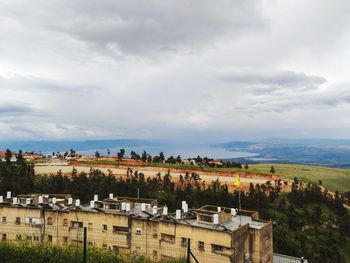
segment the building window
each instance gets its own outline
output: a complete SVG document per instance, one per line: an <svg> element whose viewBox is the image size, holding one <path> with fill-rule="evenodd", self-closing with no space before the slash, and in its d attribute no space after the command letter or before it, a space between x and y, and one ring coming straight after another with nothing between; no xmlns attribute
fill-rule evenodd
<svg viewBox="0 0 350 263"><path fill-rule="evenodd" d="M33 240L35 241L39 241L39 239L40 241L39 236L33 236Z"/></svg>
<svg viewBox="0 0 350 263"><path fill-rule="evenodd" d="M6 217L2 217L2 223L5 224L7 223L7 218Z"/></svg>
<svg viewBox="0 0 350 263"><path fill-rule="evenodd" d="M203 241L199 241L198 244L198 250L200 251L204 251L205 245L204 247L204 242Z"/></svg>
<svg viewBox="0 0 350 263"><path fill-rule="evenodd" d="M66 219L63 219L63 226L68 226L68 219L64 218Z"/></svg>
<svg viewBox="0 0 350 263"><path fill-rule="evenodd" d="M223 252L224 248L224 247L220 245L212 244L212 252Z"/></svg>
<svg viewBox="0 0 350 263"><path fill-rule="evenodd" d="M128 227L118 226L113 226L113 233L129 233L129 229Z"/></svg>
<svg viewBox="0 0 350 263"><path fill-rule="evenodd" d="M136 228L136 235L141 235L141 229L140 228Z"/></svg>
<svg viewBox="0 0 350 263"><path fill-rule="evenodd" d="M102 231L105 232L107 231L107 226L108 225L104 224L102 226Z"/></svg>
<svg viewBox="0 0 350 263"><path fill-rule="evenodd" d="M30 241L32 241L32 236L27 236L27 240Z"/></svg>
<svg viewBox="0 0 350 263"><path fill-rule="evenodd" d="M7 234L2 234L2 241L7 241Z"/></svg>
<svg viewBox="0 0 350 263"><path fill-rule="evenodd" d="M16 217L15 222L15 224L20 224L21 222L20 221L20 217Z"/></svg>
<svg viewBox="0 0 350 263"><path fill-rule="evenodd" d="M158 251L157 250L153 250L153 254L152 252L153 256L153 259L158 259Z"/></svg>
<svg viewBox="0 0 350 263"><path fill-rule="evenodd" d="M102 244L102 247L105 249L107 249L107 244Z"/></svg>
<svg viewBox="0 0 350 263"><path fill-rule="evenodd" d="M172 235L161 233L161 240L165 242L171 243L175 243L175 237L176 236Z"/></svg>
<svg viewBox="0 0 350 263"><path fill-rule="evenodd" d="M16 236L16 240L18 241L22 240L22 236L18 234Z"/></svg>
<svg viewBox="0 0 350 263"><path fill-rule="evenodd" d="M65 244L68 243L68 237L64 236L63 239L63 241Z"/></svg>
<svg viewBox="0 0 350 263"><path fill-rule="evenodd" d="M93 223L88 223L88 230L91 231L93 230Z"/></svg>
<svg viewBox="0 0 350 263"><path fill-rule="evenodd" d="M188 239L183 237L181 239L181 247L187 247Z"/></svg>
<svg viewBox="0 0 350 263"><path fill-rule="evenodd" d="M71 221L71 227L78 228L82 228L83 226L83 222L75 221Z"/></svg>
<svg viewBox="0 0 350 263"><path fill-rule="evenodd" d="M53 224L52 219L53 218L49 217L47 219L47 225L52 225Z"/></svg>
<svg viewBox="0 0 350 263"><path fill-rule="evenodd" d="M89 245L87 246L92 246L94 244L90 241L86 243Z"/></svg>
<svg viewBox="0 0 350 263"><path fill-rule="evenodd" d="M47 238L48 242L52 242L53 237L51 236L53 235L48 235L48 240Z"/></svg>
<svg viewBox="0 0 350 263"><path fill-rule="evenodd" d="M158 229L155 227L153 227L153 238L158 238Z"/></svg>

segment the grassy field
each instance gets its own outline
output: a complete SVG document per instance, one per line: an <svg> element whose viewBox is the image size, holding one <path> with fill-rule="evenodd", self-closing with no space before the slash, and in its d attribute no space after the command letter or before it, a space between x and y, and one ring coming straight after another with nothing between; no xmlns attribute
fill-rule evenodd
<svg viewBox="0 0 350 263"><path fill-rule="evenodd" d="M332 191L337 191L337 190L341 192L350 191L350 170L331 168L315 166L311 166L294 164L257 164L255 165L250 165L249 171L252 171L264 173L269 173L272 165L274 166L276 174L278 174L286 178L292 179L296 177L306 181L312 181L317 182L321 180L324 186L328 189Z"/></svg>

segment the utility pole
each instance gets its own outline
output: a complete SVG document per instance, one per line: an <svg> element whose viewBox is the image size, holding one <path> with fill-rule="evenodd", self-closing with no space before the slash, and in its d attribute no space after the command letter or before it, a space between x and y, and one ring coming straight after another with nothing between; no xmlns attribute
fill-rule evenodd
<svg viewBox="0 0 350 263"><path fill-rule="evenodd" d="M86 258L87 248L87 227L84 227L84 231L83 242L83 263L86 263L86 259L87 257Z"/></svg>
<svg viewBox="0 0 350 263"><path fill-rule="evenodd" d="M188 238L187 241L187 263L190 263L190 255L191 257L190 252L191 254L190 247L190 238Z"/></svg>

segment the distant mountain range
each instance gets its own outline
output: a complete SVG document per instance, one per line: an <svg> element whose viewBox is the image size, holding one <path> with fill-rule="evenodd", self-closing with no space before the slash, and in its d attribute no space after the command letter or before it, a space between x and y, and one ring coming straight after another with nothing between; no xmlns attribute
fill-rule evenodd
<svg viewBox="0 0 350 263"><path fill-rule="evenodd" d="M271 138L255 142L233 141L214 145L215 147L219 147L231 151L241 151L255 153L259 155L246 158L233 158L237 160L250 163L264 163L268 162L273 163L296 163L343 168L350 168L350 140L311 139L275 139Z"/></svg>
<svg viewBox="0 0 350 263"><path fill-rule="evenodd" d="M179 154L183 157L193 157L198 155L221 159L231 159L245 163L295 163L343 168L350 168L350 140L310 139L301 139L269 138L264 140L254 141L233 141L214 145L202 144L188 144L174 143L170 140L153 140L131 139L94 140L78 141L79 140L24 141L0 142L0 150L9 149L16 151L20 149L24 151L30 151L41 152L46 155L50 155L54 152L64 152L73 149L81 153L94 154L97 150L106 155L106 150L110 149L113 155L121 148L125 148L128 155L132 149L140 154L144 150L154 155L163 150L166 156Z"/></svg>

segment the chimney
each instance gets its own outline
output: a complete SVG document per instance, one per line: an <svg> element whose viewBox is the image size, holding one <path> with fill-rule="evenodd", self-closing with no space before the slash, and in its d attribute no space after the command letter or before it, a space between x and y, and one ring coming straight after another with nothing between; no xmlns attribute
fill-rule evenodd
<svg viewBox="0 0 350 263"><path fill-rule="evenodd" d="M3 203L4 201L4 200L3 196L0 196L0 203Z"/></svg>
<svg viewBox="0 0 350 263"><path fill-rule="evenodd" d="M98 195L96 193L94 196L94 200L95 202L98 201Z"/></svg>
<svg viewBox="0 0 350 263"><path fill-rule="evenodd" d="M44 203L43 196L39 196L38 198L38 202L39 204L43 204Z"/></svg>
<svg viewBox="0 0 350 263"><path fill-rule="evenodd" d="M75 202L75 206L78 207L80 206L80 199L76 199Z"/></svg>
<svg viewBox="0 0 350 263"><path fill-rule="evenodd" d="M182 205L181 207L183 210L186 205L186 201L182 201Z"/></svg>
<svg viewBox="0 0 350 263"><path fill-rule="evenodd" d="M69 197L68 200L68 205L72 205L73 203L73 198Z"/></svg>
<svg viewBox="0 0 350 263"><path fill-rule="evenodd" d="M175 218L179 220L181 219L181 210L177 209L179 210L176 210L176 214Z"/></svg>
<svg viewBox="0 0 350 263"><path fill-rule="evenodd" d="M90 201L90 208L94 208L95 206L95 202L94 201Z"/></svg>
<svg viewBox="0 0 350 263"><path fill-rule="evenodd" d="M146 211L146 204L145 203L141 203L141 211Z"/></svg>
<svg viewBox="0 0 350 263"><path fill-rule="evenodd" d="M53 197L52 199L52 203L55 204L56 204L57 200L56 197Z"/></svg>
<svg viewBox="0 0 350 263"><path fill-rule="evenodd" d="M166 216L168 215L168 208L169 207L165 206L163 208L163 215Z"/></svg>
<svg viewBox="0 0 350 263"><path fill-rule="evenodd" d="M17 205L18 204L18 200L17 197L13 197L13 205Z"/></svg>
<svg viewBox="0 0 350 263"><path fill-rule="evenodd" d="M213 217L213 222L215 225L219 224L219 218L218 214L214 214Z"/></svg>
<svg viewBox="0 0 350 263"><path fill-rule="evenodd" d="M109 199L113 199L114 195L113 197L113 193L110 193L109 195Z"/></svg>
<svg viewBox="0 0 350 263"><path fill-rule="evenodd" d="M217 212L221 212L221 207L217 207Z"/></svg>
<svg viewBox="0 0 350 263"><path fill-rule="evenodd" d="M184 214L185 213L189 212L188 211L188 205L186 202L183 207Z"/></svg>
<svg viewBox="0 0 350 263"><path fill-rule="evenodd" d="M5 198L10 199L11 197L11 192L9 190L7 193L7 197Z"/></svg>
<svg viewBox="0 0 350 263"><path fill-rule="evenodd" d="M152 209L152 214L155 215L158 213L158 209L157 206L153 206Z"/></svg>
<svg viewBox="0 0 350 263"><path fill-rule="evenodd" d="M236 216L237 214L237 210L235 208L231 208L231 214L232 216Z"/></svg>

